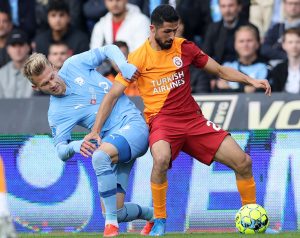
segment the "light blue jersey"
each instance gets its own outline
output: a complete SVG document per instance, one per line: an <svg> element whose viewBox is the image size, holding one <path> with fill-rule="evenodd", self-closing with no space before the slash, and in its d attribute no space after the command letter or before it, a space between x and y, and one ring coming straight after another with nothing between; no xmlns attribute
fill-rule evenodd
<svg viewBox="0 0 300 238"><path fill-rule="evenodd" d="M109 49L104 47L103 47L95 49L70 57L64 64L58 74L61 79L65 81L67 88L64 96L59 97L55 96L50 96L50 104L48 114L48 119L52 132L55 145L63 141L67 141L71 139L71 131L77 124L88 129L91 129L94 123L98 109L104 97L108 92L113 84L110 81L95 70L107 57L107 52L104 51ZM141 113L130 100L123 94L116 103L110 115L103 126L102 133L106 132L113 128L125 118L129 119L137 117L140 118Z"/></svg>
<svg viewBox="0 0 300 238"><path fill-rule="evenodd" d="M232 61L234 62L224 62L223 65L224 66L230 67L235 69L255 79L266 79L268 75L268 65L262 62L254 62L253 64L249 65L244 65L237 61ZM239 87L239 83L237 82L228 82L228 85L233 89L238 89Z"/></svg>

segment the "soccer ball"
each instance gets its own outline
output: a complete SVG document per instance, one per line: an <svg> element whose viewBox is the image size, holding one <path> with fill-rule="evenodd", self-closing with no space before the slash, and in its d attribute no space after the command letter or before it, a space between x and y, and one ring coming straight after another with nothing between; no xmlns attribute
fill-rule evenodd
<svg viewBox="0 0 300 238"><path fill-rule="evenodd" d="M265 232L269 224L269 221L266 210L261 206L257 204L247 204L240 208L238 212L236 213L235 220L236 227L240 233L248 234L263 233Z"/></svg>

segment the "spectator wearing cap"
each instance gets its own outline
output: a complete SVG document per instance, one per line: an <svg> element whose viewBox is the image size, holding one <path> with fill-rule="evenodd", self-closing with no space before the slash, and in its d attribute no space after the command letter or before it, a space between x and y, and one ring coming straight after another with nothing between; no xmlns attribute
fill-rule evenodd
<svg viewBox="0 0 300 238"><path fill-rule="evenodd" d="M72 54L77 54L85 51L89 49L89 40L86 34L81 31L76 29L71 26L70 22L70 18L69 7L65 0L51 0L49 2L48 11L47 15L50 28L44 32L37 35L33 42L33 47L34 51L48 55L48 50L50 45L55 42L63 42L67 44Z"/></svg>
<svg viewBox="0 0 300 238"><path fill-rule="evenodd" d="M7 51L11 59L11 61L4 65L0 70L0 98L26 98L31 97L32 93L31 85L27 79L23 75L21 71L24 63L28 57L30 52L30 47L29 40L27 35L24 31L17 29L12 31L7 40Z"/></svg>
<svg viewBox="0 0 300 238"><path fill-rule="evenodd" d="M9 13L5 11L0 8L0 68L5 64L10 61L10 59L7 53L6 46L6 44L7 38L10 33L12 29L12 25L11 18Z"/></svg>

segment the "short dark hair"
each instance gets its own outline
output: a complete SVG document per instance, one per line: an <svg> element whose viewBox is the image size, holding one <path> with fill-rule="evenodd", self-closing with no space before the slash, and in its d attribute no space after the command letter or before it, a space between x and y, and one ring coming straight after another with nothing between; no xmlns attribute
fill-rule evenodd
<svg viewBox="0 0 300 238"><path fill-rule="evenodd" d="M236 0L236 2L238 5L242 5L242 0ZM219 2L221 0L218 0L218 4Z"/></svg>
<svg viewBox="0 0 300 238"><path fill-rule="evenodd" d="M50 0L48 6L47 13L52 12L50 11L55 11L64 12L68 14L69 16L69 11L70 11L68 3L64 0Z"/></svg>
<svg viewBox="0 0 300 238"><path fill-rule="evenodd" d="M128 49L129 49L128 44L124 41L115 41L113 44L119 47L120 49L120 47L124 47Z"/></svg>
<svg viewBox="0 0 300 238"><path fill-rule="evenodd" d="M12 22L11 14L10 11L9 11L5 9L2 9L0 6L0 13L8 15L7 16L9 21Z"/></svg>
<svg viewBox="0 0 300 238"><path fill-rule="evenodd" d="M176 22L179 20L179 16L175 9L171 6L167 4L164 4L160 5L154 9L151 15L151 24L158 26L162 25L165 22Z"/></svg>
<svg viewBox="0 0 300 238"><path fill-rule="evenodd" d="M300 36L300 29L298 28L290 28L286 30L285 30L283 34L283 38L282 39L284 43L287 34L294 34L298 36L299 38Z"/></svg>
<svg viewBox="0 0 300 238"><path fill-rule="evenodd" d="M62 41L56 41L58 42L53 42L49 45L48 49L48 53L52 47L55 46L66 46L64 47L69 48L68 44Z"/></svg>

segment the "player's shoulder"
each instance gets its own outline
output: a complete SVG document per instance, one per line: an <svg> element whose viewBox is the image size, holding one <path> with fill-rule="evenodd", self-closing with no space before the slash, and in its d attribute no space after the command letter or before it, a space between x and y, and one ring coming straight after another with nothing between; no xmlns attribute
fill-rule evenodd
<svg viewBox="0 0 300 238"><path fill-rule="evenodd" d="M184 38L178 37L176 37L174 41L174 42L177 48L178 47L183 48L183 47L186 48L186 47L193 48L198 46L195 43Z"/></svg>
<svg viewBox="0 0 300 238"><path fill-rule="evenodd" d="M128 61L131 63L135 64L135 65L140 63L144 61L146 57L147 53L147 39L143 44L133 51L129 53L128 57Z"/></svg>

